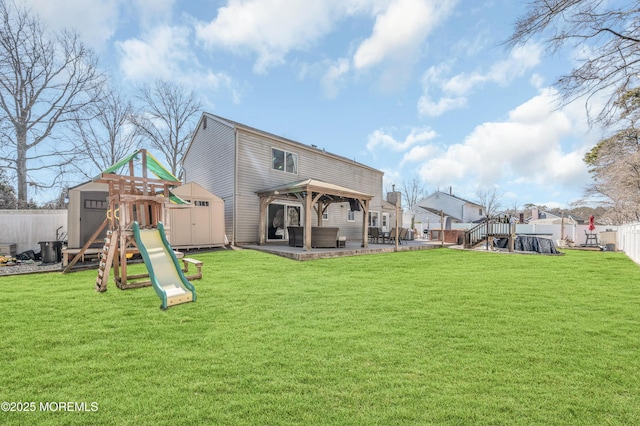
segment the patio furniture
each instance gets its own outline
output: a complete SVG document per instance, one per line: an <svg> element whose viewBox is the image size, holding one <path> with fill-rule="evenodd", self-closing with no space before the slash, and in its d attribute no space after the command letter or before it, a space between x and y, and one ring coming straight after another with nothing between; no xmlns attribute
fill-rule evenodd
<svg viewBox="0 0 640 426"><path fill-rule="evenodd" d="M337 227L312 227L311 236L311 246L314 248L336 248L338 240L339 228Z"/></svg>
<svg viewBox="0 0 640 426"><path fill-rule="evenodd" d="M408 228L400 228L398 232L398 244L401 244L403 239L406 239ZM391 242L395 242L396 234L395 228L394 230L393 228L389 237L389 241Z"/></svg>
<svg viewBox="0 0 640 426"><path fill-rule="evenodd" d="M380 238L383 237L382 232L379 228L375 227L369 227L369 242L373 242L378 243Z"/></svg>
<svg viewBox="0 0 640 426"><path fill-rule="evenodd" d="M313 226L311 232L311 247L316 248L337 248L339 244L339 227L317 227ZM288 244L292 247L304 247L304 227L300 226L289 226L287 227L289 238Z"/></svg>
<svg viewBox="0 0 640 426"><path fill-rule="evenodd" d="M597 235L594 233L588 233L586 229L585 231L586 239L585 246L597 246L598 244L597 239Z"/></svg>
<svg viewBox="0 0 640 426"><path fill-rule="evenodd" d="M304 228L301 226L289 226L287 227L289 239L288 244L293 247L303 247L304 243L303 238L304 233L303 232Z"/></svg>

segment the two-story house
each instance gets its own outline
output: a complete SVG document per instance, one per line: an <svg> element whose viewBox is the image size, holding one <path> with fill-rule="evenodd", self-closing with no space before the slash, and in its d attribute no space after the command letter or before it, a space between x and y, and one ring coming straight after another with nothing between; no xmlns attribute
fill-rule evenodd
<svg viewBox="0 0 640 426"><path fill-rule="evenodd" d="M352 240L366 240L366 227L395 223L395 211L382 199L383 172L345 157L327 152L323 149L284 138L213 114L203 113L182 161L185 180L195 182L224 200L225 212L225 231L228 239L235 244L282 241L287 239L286 226L303 226L307 224L340 227L340 235ZM305 197L315 191L318 184L332 194L314 195L314 210L308 208ZM300 189L304 184L313 185L313 189ZM305 215L305 208L309 210L309 215Z"/></svg>

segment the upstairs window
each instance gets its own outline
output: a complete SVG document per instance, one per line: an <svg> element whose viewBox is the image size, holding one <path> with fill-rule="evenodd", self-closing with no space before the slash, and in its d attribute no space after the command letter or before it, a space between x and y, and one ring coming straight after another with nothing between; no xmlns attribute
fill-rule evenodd
<svg viewBox="0 0 640 426"><path fill-rule="evenodd" d="M272 169L283 171L288 173L297 174L297 166L298 158L297 154L286 151L273 148L272 151Z"/></svg>

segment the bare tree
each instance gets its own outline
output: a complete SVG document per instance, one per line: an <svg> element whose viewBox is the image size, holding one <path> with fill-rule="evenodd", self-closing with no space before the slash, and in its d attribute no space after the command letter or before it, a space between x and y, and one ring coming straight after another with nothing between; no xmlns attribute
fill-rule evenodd
<svg viewBox="0 0 640 426"><path fill-rule="evenodd" d="M162 153L170 167L172 173L176 176L179 163L195 130L196 115L201 109L201 103L193 91L188 92L185 87L177 83L163 81L159 81L152 87L146 85L141 88L138 97L143 105L143 111L139 114L135 115L133 121L142 137L150 141L151 146Z"/></svg>
<svg viewBox="0 0 640 426"><path fill-rule="evenodd" d="M406 208L411 209L424 197L426 193L426 189L422 181L419 176L414 176L412 179L403 181L401 188L402 195L404 199Z"/></svg>
<svg viewBox="0 0 640 426"><path fill-rule="evenodd" d="M415 228L415 213L414 208L417 204L426 194L426 189L422 181L419 176L414 176L412 179L403 181L400 188L405 204L407 210L412 212L411 228Z"/></svg>
<svg viewBox="0 0 640 426"><path fill-rule="evenodd" d="M84 161L74 163L74 167L87 178L92 178L96 174L112 165L137 148L140 136L131 122L133 115L133 107L130 101L125 100L121 94L110 87L96 102L88 106L82 115L75 115L73 122L72 133L75 146L75 151ZM93 117L90 121L85 118L87 114Z"/></svg>
<svg viewBox="0 0 640 426"><path fill-rule="evenodd" d="M486 189L482 189L480 188L476 190L476 196L478 200L480 206L482 206L485 212L485 215L490 218L495 216L499 209L501 205L500 201L501 195L496 188Z"/></svg>
<svg viewBox="0 0 640 426"><path fill-rule="evenodd" d="M616 133L612 136L599 142L585 157L585 161L589 166L594 182L587 187L587 194L604 197L603 204L611 207L616 214L618 220L623 222L640 220L640 134L636 128L630 128Z"/></svg>
<svg viewBox="0 0 640 426"><path fill-rule="evenodd" d="M55 140L54 130L92 103L103 78L97 69L97 61L92 52L80 42L77 34L71 31L49 32L42 26L38 17L31 15L30 11L10 1L0 0L0 112L2 147L0 157L16 175L18 200L26 203L28 196L27 189L29 185L36 188L50 188L55 186L72 160L72 150ZM47 181L35 177L43 170L55 171L56 177Z"/></svg>
<svg viewBox="0 0 640 426"><path fill-rule="evenodd" d="M587 195L599 197L600 204L609 207L608 218L613 222L621 223L640 220L640 89L633 89L622 95L617 103L616 123L620 126L611 136L602 140L585 155L584 160L588 166L594 182L586 188Z"/></svg>
<svg viewBox="0 0 640 426"><path fill-rule="evenodd" d="M592 106L591 97L603 92L610 100L594 117L603 124L609 124L615 111L615 105L618 97L637 84L637 77L640 72L640 9L637 2L619 2L596 0L529 0L527 13L517 21L514 32L505 44L510 47L525 44L538 35L542 36L550 52L556 52L563 47L580 47L582 56L575 67L568 75L560 77L557 84L565 103L587 95L587 111Z"/></svg>

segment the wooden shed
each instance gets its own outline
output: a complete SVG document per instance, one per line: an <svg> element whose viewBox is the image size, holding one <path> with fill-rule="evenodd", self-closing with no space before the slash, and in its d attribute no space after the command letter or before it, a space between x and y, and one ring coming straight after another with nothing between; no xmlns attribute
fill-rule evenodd
<svg viewBox="0 0 640 426"><path fill-rule="evenodd" d="M68 194L69 199L68 210L68 222L67 231L68 247L74 249L82 247L90 238L103 222L106 217L108 206L108 184L93 182L88 182L83 184L70 188ZM106 229L104 229L99 237L100 241L106 237ZM102 247L102 243L96 243L92 247Z"/></svg>
<svg viewBox="0 0 640 426"><path fill-rule="evenodd" d="M189 206L173 206L168 210L169 228L167 237L172 247L177 248L200 248L225 246L224 201L193 181L186 184L172 189L171 192L182 199L189 202Z"/></svg>

